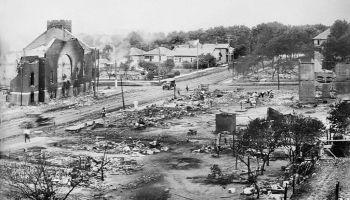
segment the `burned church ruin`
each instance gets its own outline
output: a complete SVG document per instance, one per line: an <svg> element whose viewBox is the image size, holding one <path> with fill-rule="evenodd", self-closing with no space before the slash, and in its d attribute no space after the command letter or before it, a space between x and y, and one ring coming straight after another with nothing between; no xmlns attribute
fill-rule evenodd
<svg viewBox="0 0 350 200"><path fill-rule="evenodd" d="M69 20L53 20L47 22L47 30L23 49L23 55L17 65L17 76L10 82L11 92L10 101L15 104L20 105L32 105L41 102L47 102L49 98L58 98L75 95L82 93L88 92L93 88L94 71L96 68L96 61L98 58L98 51L84 43L72 34L72 22Z"/></svg>

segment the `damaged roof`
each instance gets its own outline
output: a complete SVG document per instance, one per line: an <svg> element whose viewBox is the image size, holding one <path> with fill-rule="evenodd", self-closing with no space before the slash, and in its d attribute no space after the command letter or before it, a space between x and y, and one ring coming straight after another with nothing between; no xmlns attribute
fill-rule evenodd
<svg viewBox="0 0 350 200"><path fill-rule="evenodd" d="M71 33L65 29L56 28L52 28L48 30L47 30L39 36L37 38L24 48L24 51L28 51L33 50L39 48L45 48L41 50L45 50L46 48L51 46L50 43L56 39L63 40L61 41L66 41L74 39L78 39L77 40L87 54L89 52L93 49L87 45L87 44L80 40Z"/></svg>

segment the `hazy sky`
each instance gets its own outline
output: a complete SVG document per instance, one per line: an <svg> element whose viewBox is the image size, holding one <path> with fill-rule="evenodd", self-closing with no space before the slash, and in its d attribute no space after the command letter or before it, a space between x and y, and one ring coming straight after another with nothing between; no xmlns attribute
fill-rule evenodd
<svg viewBox="0 0 350 200"><path fill-rule="evenodd" d="M321 23L326 25L330 25L337 19L344 19L350 22L350 0L0 0L0 37L7 42L11 49L21 49L46 29L46 20L51 19L71 19L73 24L73 33L87 33L91 34L100 33L110 34L117 33L122 34L134 30L139 30L147 32L168 32L176 30L193 30L201 28L205 29L215 26L246 25L250 27L263 22L279 21L285 24L312 24Z"/></svg>

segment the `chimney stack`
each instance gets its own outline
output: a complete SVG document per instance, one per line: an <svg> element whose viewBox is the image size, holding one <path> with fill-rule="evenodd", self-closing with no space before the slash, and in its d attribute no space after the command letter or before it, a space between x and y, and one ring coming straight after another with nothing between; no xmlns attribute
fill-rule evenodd
<svg viewBox="0 0 350 200"><path fill-rule="evenodd" d="M65 29L70 32L72 32L72 21L70 20L48 20L47 23L47 30L48 30L52 28L56 28Z"/></svg>

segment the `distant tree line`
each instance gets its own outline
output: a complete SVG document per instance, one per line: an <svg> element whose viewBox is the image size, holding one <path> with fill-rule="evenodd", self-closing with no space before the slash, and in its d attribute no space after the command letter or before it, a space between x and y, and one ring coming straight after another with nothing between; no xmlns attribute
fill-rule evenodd
<svg viewBox="0 0 350 200"><path fill-rule="evenodd" d="M126 55L131 46L147 51L155 48L161 46L173 49L176 45L183 44L191 40L199 40L200 43L227 43L229 40L230 46L235 47L234 57L237 62L234 67L238 71L245 73L251 71L251 66L270 67L276 71L279 67L292 67L300 56L313 57L314 47L312 39L329 27L321 24L309 25L294 25L296 26L286 25L278 22L260 23L252 28L242 25L238 25L225 27L221 26L205 29L200 29L192 31L174 31L167 34L161 33L155 33L150 36L143 33L134 31L130 33L125 37L114 35L109 37L108 42L103 42L107 36L101 36L97 39L91 36L85 35L82 39L92 46L101 46L102 52L102 57L109 59L111 54ZM323 67L332 70L336 63L345 61L348 57L350 49L350 27L349 23L343 20L338 20L331 26L331 34L324 46L324 51L322 52L325 56Z"/></svg>

